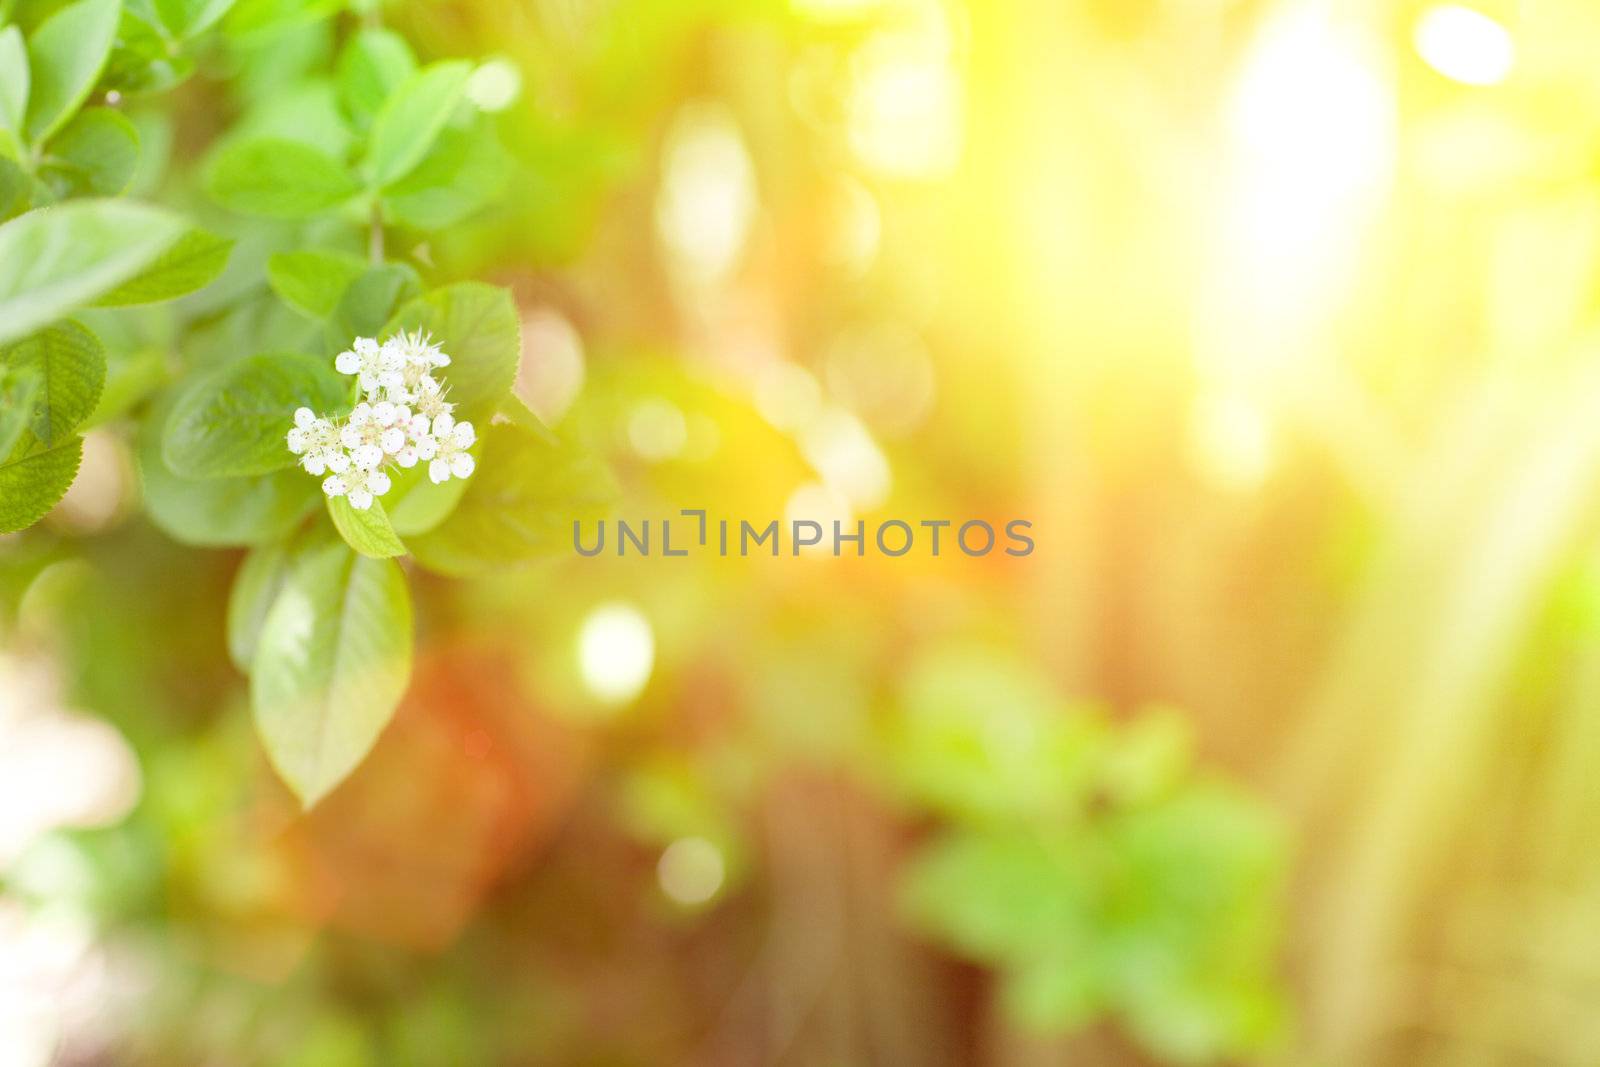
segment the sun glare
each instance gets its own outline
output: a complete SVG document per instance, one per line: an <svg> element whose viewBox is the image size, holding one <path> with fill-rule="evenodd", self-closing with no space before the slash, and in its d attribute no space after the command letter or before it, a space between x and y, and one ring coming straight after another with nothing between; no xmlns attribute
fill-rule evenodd
<svg viewBox="0 0 1600 1067"><path fill-rule="evenodd" d="M1438 73L1460 83L1476 86L1491 86L1503 82L1511 73L1515 60L1515 45L1508 30L1486 14L1460 5L1443 5L1429 8L1417 22L1413 37L1415 48L1423 60Z"/></svg>

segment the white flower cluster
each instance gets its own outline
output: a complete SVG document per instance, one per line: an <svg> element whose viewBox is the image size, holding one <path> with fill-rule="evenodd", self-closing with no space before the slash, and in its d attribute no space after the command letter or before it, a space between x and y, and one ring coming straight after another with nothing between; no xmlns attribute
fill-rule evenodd
<svg viewBox="0 0 1600 1067"><path fill-rule="evenodd" d="M393 462L407 469L427 461L429 478L436 483L472 475L475 463L468 451L476 439L472 423L454 421L452 403L445 399L447 389L431 373L451 361L425 333L398 333L381 343L371 338L356 338L351 349L336 357L335 366L340 373L357 376L364 396L346 420L329 419L301 406L294 414L294 426L287 433L287 446L308 473L325 477L321 485L328 496L346 496L352 507L363 511L392 486L385 468Z"/></svg>

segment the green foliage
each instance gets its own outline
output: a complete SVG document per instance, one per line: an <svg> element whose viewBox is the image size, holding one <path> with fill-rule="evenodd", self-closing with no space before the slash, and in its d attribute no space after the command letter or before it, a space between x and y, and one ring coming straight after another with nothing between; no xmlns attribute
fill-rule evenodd
<svg viewBox="0 0 1600 1067"><path fill-rule="evenodd" d="M178 541L189 545L218 547L264 544L290 535L317 506L321 495L315 483L296 468L253 477L186 479L171 472L162 456L162 438L172 405L170 398L156 405L141 427L138 457L145 509L156 526Z"/></svg>
<svg viewBox="0 0 1600 1067"><path fill-rule="evenodd" d="M58 196L113 196L125 192L138 165L140 147L138 133L132 123L120 113L108 108L89 108L76 115L50 142L49 151L41 161L40 174Z"/></svg>
<svg viewBox="0 0 1600 1067"><path fill-rule="evenodd" d="M26 47L31 81L24 131L28 142L40 144L67 122L88 96L109 57L121 10L120 0L80 0L57 11L34 32Z"/></svg>
<svg viewBox="0 0 1600 1067"><path fill-rule="evenodd" d="M323 414L349 410L348 383L324 360L293 352L264 354L237 361L196 382L176 403L165 429L161 455L169 471L190 479L223 478L265 474L294 465L295 460L284 444L285 429L293 425L293 413L302 406Z"/></svg>
<svg viewBox="0 0 1600 1067"><path fill-rule="evenodd" d="M368 28L357 33L347 44L339 62L338 87L340 102L346 115L357 128L366 129L394 90L415 72L417 64L409 46L399 34L380 28Z"/></svg>
<svg viewBox="0 0 1600 1067"><path fill-rule="evenodd" d="M294 561L289 546L284 543L272 543L255 548L246 555L234 579L227 607L226 635L230 659L239 670L248 671L254 655L260 631L269 610L283 587Z"/></svg>
<svg viewBox="0 0 1600 1067"><path fill-rule="evenodd" d="M286 304L313 319L321 320L330 317L338 307L350 285L365 273L366 265L358 256L327 250L306 250L277 253L268 260L267 275L273 290Z"/></svg>
<svg viewBox="0 0 1600 1067"><path fill-rule="evenodd" d="M1079 1028L1105 1012L1116 1016L1154 1053L1177 1062L1205 1062L1263 1047L1279 1031L1282 1010L1272 984L1283 848L1277 829L1249 799L1190 775L1188 735L1178 717L1153 712L1116 731L1087 710L1062 707L1039 677L1003 661L967 652L928 657L904 684L890 755L890 773L908 798L945 814L953 823L915 856L904 883L904 905L913 921L963 954L1001 970L1004 1002L1019 1022L1048 1031Z"/></svg>
<svg viewBox="0 0 1600 1067"><path fill-rule="evenodd" d="M327 498L327 508L334 526L347 545L363 556L375 558L391 558L405 554L406 547L394 530L381 502L375 499L367 509L355 509L345 496Z"/></svg>
<svg viewBox="0 0 1600 1067"><path fill-rule="evenodd" d="M184 229L180 220L171 213L145 205L119 201L85 200L27 213L0 226L0 344L25 336L52 321L111 292L143 271L171 246Z"/></svg>
<svg viewBox="0 0 1600 1067"><path fill-rule="evenodd" d="M510 171L510 157L487 127L481 124L463 129L446 128L435 145L411 173L385 190L384 201L395 222L417 229L434 230L446 228L473 214L502 193Z"/></svg>
<svg viewBox="0 0 1600 1067"><path fill-rule="evenodd" d="M289 572L262 620L251 667L251 700L257 724L275 768L307 806L315 804L362 760L392 716L410 676L411 606L404 578L395 562L358 556L340 542L306 551Z"/></svg>
<svg viewBox="0 0 1600 1067"><path fill-rule="evenodd" d="M0 533L12 532L33 524L61 499L71 484L81 460L82 438L70 437L56 446L46 446L25 433L11 451L0 463Z"/></svg>
<svg viewBox="0 0 1600 1067"><path fill-rule="evenodd" d="M26 44L18 27L8 26L0 29L0 130L7 134L14 148L23 135L30 85L30 74L26 52Z"/></svg>
<svg viewBox="0 0 1600 1067"><path fill-rule="evenodd" d="M260 138L236 141L226 146L213 158L206 175L207 190L221 205L243 214L286 219L305 218L339 205L359 190L354 179L340 162L311 145L280 138Z"/></svg>
<svg viewBox="0 0 1600 1067"><path fill-rule="evenodd" d="M29 429L43 447L52 448L63 443L95 408L104 384L106 369L103 347L95 336L80 324L66 320L0 350L0 365L38 382L39 388L32 400Z"/></svg>
<svg viewBox="0 0 1600 1067"><path fill-rule="evenodd" d="M179 39L192 37L204 31L220 20L234 5L237 0L151 0L163 25L172 36Z"/></svg>
<svg viewBox="0 0 1600 1067"><path fill-rule="evenodd" d="M234 244L234 240L200 229L192 229L185 233L141 272L95 301L97 307L119 307L163 302L198 291L217 279L226 267Z"/></svg>
<svg viewBox="0 0 1600 1067"><path fill-rule="evenodd" d="M383 220L423 232L455 224L489 202L503 187L509 160L493 129L463 99L471 62L447 59L421 66L400 35L372 25L354 29L336 51L324 43L333 0L82 0L58 8L32 27L0 30L0 219L0 283L0 390L8 405L0 426L7 529L35 522L71 485L85 420L112 421L160 394L141 414L137 452L144 507L155 526L187 546L257 546L238 578L229 613L229 654L250 675L263 734L287 779L311 803L353 768L399 697L404 670L373 689L384 699L346 705L364 636L349 631L340 614L385 638L388 659L411 629L401 572L385 560L407 552L405 538L426 536L441 569L464 571L517 561L553 548L564 523L562 491L591 492L579 479L604 476L597 466L531 438L549 456L523 455L522 445L478 446L479 461L503 453L509 469L485 481L493 493L472 495L470 481L429 481L425 463L396 473L391 497L363 511L324 495L285 444L297 408L336 418L351 409L351 385L331 363L358 336L383 336L402 327L427 329L454 358L447 377L459 419L486 421L509 397L520 353L519 314L505 290L463 282L427 292L414 264L384 258ZM325 240L234 257L235 237L202 229L163 209L110 199L131 187L156 188L171 136L156 112L84 105L102 88L148 97L195 75L197 56L218 36L233 58L244 114L206 152L201 185L212 200L234 213L315 227ZM333 627L338 655L326 663L290 646L291 624L269 627L269 608L309 605L317 627ZM82 324L61 319L83 308L132 309L199 293L171 319L133 318L134 312L94 311L115 341L110 353ZM312 726L332 747L310 752L288 701L326 689ZM357 258L337 234L357 227L371 254ZM330 545L313 557L289 545ZM472 504L456 526L450 523L464 500Z"/></svg>
<svg viewBox="0 0 1600 1067"><path fill-rule="evenodd" d="M371 186L381 189L404 177L423 159L461 100L472 65L464 61L441 61L417 71L395 88L375 117L362 170Z"/></svg>
<svg viewBox="0 0 1600 1067"><path fill-rule="evenodd" d="M394 476L394 486L385 498L389 522L396 534L406 537L426 533L441 524L454 510L470 483L468 479L453 478L442 483L435 483L427 477L425 464L419 464L409 470L401 470Z"/></svg>
<svg viewBox="0 0 1600 1067"><path fill-rule="evenodd" d="M513 301L505 290L480 283L468 282L446 286L408 303L389 321L384 333L418 329L434 337L453 358L447 372L451 400L457 404L457 419L476 421L485 420L508 395L515 378L520 351L520 324Z"/></svg>
<svg viewBox="0 0 1600 1067"><path fill-rule="evenodd" d="M554 553L568 545L573 521L589 521L604 514L613 497L611 482L592 454L567 442L552 442L515 425L494 425L482 436L477 470L447 520L429 532L411 538L408 545L418 561L431 570L453 576L484 574L525 560Z"/></svg>

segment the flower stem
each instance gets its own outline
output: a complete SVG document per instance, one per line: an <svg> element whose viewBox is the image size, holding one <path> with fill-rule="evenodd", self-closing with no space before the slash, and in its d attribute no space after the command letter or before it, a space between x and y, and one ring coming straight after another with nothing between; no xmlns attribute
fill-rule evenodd
<svg viewBox="0 0 1600 1067"><path fill-rule="evenodd" d="M373 264L381 264L384 260L384 233L381 203L375 197L371 205L369 229L369 256Z"/></svg>

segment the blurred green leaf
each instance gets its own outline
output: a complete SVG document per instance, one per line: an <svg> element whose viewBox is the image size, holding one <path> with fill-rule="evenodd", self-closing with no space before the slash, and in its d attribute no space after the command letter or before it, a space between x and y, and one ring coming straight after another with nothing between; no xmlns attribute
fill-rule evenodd
<svg viewBox="0 0 1600 1067"><path fill-rule="evenodd" d="M94 410L80 428L80 432L104 424L126 413L161 387L168 378L164 352L152 347L129 348L118 346L107 349L107 371L105 385Z"/></svg>
<svg viewBox="0 0 1600 1067"><path fill-rule="evenodd" d="M231 546L260 544L285 538L301 521L318 507L322 495L316 480L297 467L255 477L184 479L172 473L162 458L162 440L174 393L158 402L140 429L138 456L145 507L155 525L180 543L202 546Z"/></svg>
<svg viewBox="0 0 1600 1067"><path fill-rule="evenodd" d="M346 777L363 760L391 718L408 682L411 658L411 605L403 574L393 561L358 556L341 542L309 551L293 568L262 624L251 671L251 696L256 722L274 766L307 807L311 807Z"/></svg>
<svg viewBox="0 0 1600 1067"><path fill-rule="evenodd" d="M486 573L520 561L565 550L569 547L573 521L593 521L604 514L615 494L613 479L597 458L565 441L554 446L513 425L494 425L480 435L482 456L457 506L445 522L432 531L409 540L412 555L431 571L456 576Z"/></svg>
<svg viewBox="0 0 1600 1067"><path fill-rule="evenodd" d="M134 0L126 5L116 41L101 79L103 87L128 95L145 95L166 91L180 84L193 74L195 67L194 57L188 52L179 49L147 0Z"/></svg>
<svg viewBox="0 0 1600 1067"><path fill-rule="evenodd" d="M344 291L328 324L328 347L336 349L347 347L355 336L378 336L399 305L414 296L420 289L420 280L415 270L408 265L400 263L385 263L369 267Z"/></svg>
<svg viewBox="0 0 1600 1067"><path fill-rule="evenodd" d="M363 169L371 185L380 188L390 185L410 172L426 155L460 101L472 68L470 62L447 59L420 69L394 90L374 120Z"/></svg>
<svg viewBox="0 0 1600 1067"><path fill-rule="evenodd" d="M351 254L328 250L306 250L277 253L270 258L267 265L268 280L273 290L285 303L313 319L322 320L331 316L351 284L366 271L366 264L361 258Z"/></svg>
<svg viewBox="0 0 1600 1067"><path fill-rule="evenodd" d="M947 816L980 822L1032 817L1071 818L1093 787L1098 753L1106 742L1098 721L1060 700L1045 680L1016 660L975 647L932 650L916 662L905 682L889 748L890 770L906 795Z"/></svg>
<svg viewBox="0 0 1600 1067"><path fill-rule="evenodd" d="M183 230L180 221L166 211L126 201L81 200L32 212L0 225L0 344L23 336L116 288L145 268L172 244Z"/></svg>
<svg viewBox="0 0 1600 1067"><path fill-rule="evenodd" d="M79 113L49 142L47 154L41 162L40 172L62 196L115 196L126 190L138 165L140 149L138 133L131 122L120 113L109 108L90 108Z"/></svg>
<svg viewBox="0 0 1600 1067"><path fill-rule="evenodd" d="M343 163L347 158L355 137L344 117L338 102L337 87L330 79L315 76L302 81L280 73L271 79L269 95L251 108L227 135L228 141L283 140L305 145Z"/></svg>
<svg viewBox="0 0 1600 1067"><path fill-rule="evenodd" d="M406 547L394 530L381 502L375 499L369 507L363 510L354 508L345 496L327 497L327 509L335 527L346 544L362 555L374 558L391 558L405 554Z"/></svg>
<svg viewBox="0 0 1600 1067"><path fill-rule="evenodd" d="M452 478L442 483L435 483L426 475L427 463L420 462L410 469L396 468L392 473L392 488L385 498L389 521L395 532L404 537L428 532L445 520L458 504L471 479Z"/></svg>
<svg viewBox="0 0 1600 1067"><path fill-rule="evenodd" d="M349 384L325 361L299 353L268 353L233 362L196 382L176 403L165 430L162 454L168 468L183 478L200 479L263 474L295 465L296 459L284 443L296 409L303 406L323 416L349 408Z"/></svg>
<svg viewBox="0 0 1600 1067"><path fill-rule="evenodd" d="M24 340L0 349L0 365L36 379L41 387L35 399L29 430L44 448L52 448L63 442L94 410L105 382L106 366L103 347L93 333L74 321L66 319Z"/></svg>
<svg viewBox="0 0 1600 1067"><path fill-rule="evenodd" d="M0 154L0 222L22 214L32 206L37 196L48 196L48 191L14 161Z"/></svg>
<svg viewBox="0 0 1600 1067"><path fill-rule="evenodd" d="M30 76L25 43L19 28L13 25L0 29L0 129L19 136L24 132L30 86Z"/></svg>
<svg viewBox="0 0 1600 1067"><path fill-rule="evenodd" d="M234 5L237 0L154 0L154 5L164 25L175 37L184 38L192 37L202 32L220 20Z"/></svg>
<svg viewBox="0 0 1600 1067"><path fill-rule="evenodd" d="M105 66L117 29L121 9L120 0L81 0L57 11L34 32L28 43L28 57L32 80L26 119L26 135L33 144L42 143L63 126L85 100Z"/></svg>
<svg viewBox="0 0 1600 1067"><path fill-rule="evenodd" d="M410 174L384 191L384 203L396 222L416 229L433 230L449 227L492 202L502 193L511 172L511 159L488 124L480 122L468 129L445 129L432 150Z"/></svg>
<svg viewBox="0 0 1600 1067"><path fill-rule="evenodd" d="M355 181L341 163L310 145L284 139L263 138L235 141L224 147L211 161L206 174L207 191L220 204L239 213L278 218L300 218L334 207L359 191Z"/></svg>
<svg viewBox="0 0 1600 1067"><path fill-rule="evenodd" d="M280 541L255 547L247 554L235 576L228 601L226 631L229 656L237 668L247 672L252 661L259 633L268 611L287 578L293 559L289 546Z"/></svg>
<svg viewBox="0 0 1600 1067"><path fill-rule="evenodd" d="M154 303L174 299L202 289L220 276L227 265L235 241L204 230L192 229L183 235L141 272L94 302L101 307L119 307Z"/></svg>
<svg viewBox="0 0 1600 1067"><path fill-rule="evenodd" d="M416 71L416 62L408 42L392 31L381 28L365 28L350 39L339 60L338 73L339 98L346 114L362 129L368 127L391 94Z"/></svg>
<svg viewBox="0 0 1600 1067"><path fill-rule="evenodd" d="M509 392L515 378L521 348L519 319L509 291L481 283L463 282L432 291L403 306L383 331L386 336L401 330L422 330L432 335L453 362L442 372L450 387L450 399L457 404L457 419L485 420Z"/></svg>

